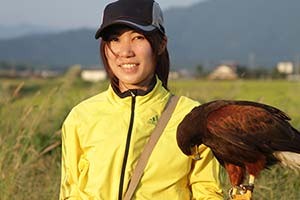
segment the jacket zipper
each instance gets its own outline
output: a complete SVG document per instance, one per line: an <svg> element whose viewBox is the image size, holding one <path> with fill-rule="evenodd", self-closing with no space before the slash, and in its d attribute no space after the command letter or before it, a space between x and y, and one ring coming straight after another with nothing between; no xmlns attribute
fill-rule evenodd
<svg viewBox="0 0 300 200"><path fill-rule="evenodd" d="M130 145L132 130L134 120L134 116L135 106L136 98L135 94L131 92L132 97L131 110L130 122L128 131L127 135L125 151L123 159L122 169L120 179L119 191L118 200L122 200L123 195L123 191L124 181L125 172L127 161Z"/></svg>

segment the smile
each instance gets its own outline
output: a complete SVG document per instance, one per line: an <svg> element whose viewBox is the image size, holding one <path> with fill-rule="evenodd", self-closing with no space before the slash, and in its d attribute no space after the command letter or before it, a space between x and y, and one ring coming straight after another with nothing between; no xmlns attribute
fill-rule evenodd
<svg viewBox="0 0 300 200"><path fill-rule="evenodd" d="M132 68L137 66L137 64L121 64L122 69L123 68L127 68L126 69Z"/></svg>

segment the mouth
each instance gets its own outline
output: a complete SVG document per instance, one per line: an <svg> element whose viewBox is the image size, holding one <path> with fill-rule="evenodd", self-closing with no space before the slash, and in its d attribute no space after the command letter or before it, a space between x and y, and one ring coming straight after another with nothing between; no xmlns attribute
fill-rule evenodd
<svg viewBox="0 0 300 200"><path fill-rule="evenodd" d="M128 69L136 67L138 65L135 63L127 63L119 65L123 68Z"/></svg>
<svg viewBox="0 0 300 200"><path fill-rule="evenodd" d="M138 69L139 64L137 63L123 63L119 65L120 69L125 73L129 73L130 74L135 73L139 70Z"/></svg>
<svg viewBox="0 0 300 200"><path fill-rule="evenodd" d="M123 63L125 64L121 64L119 65L121 69L122 69L126 72L133 72L137 71L137 68L139 64L135 63Z"/></svg>

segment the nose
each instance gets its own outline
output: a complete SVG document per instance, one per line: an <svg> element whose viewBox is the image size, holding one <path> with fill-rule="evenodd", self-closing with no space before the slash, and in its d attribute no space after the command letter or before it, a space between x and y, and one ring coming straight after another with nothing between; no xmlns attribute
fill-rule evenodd
<svg viewBox="0 0 300 200"><path fill-rule="evenodd" d="M120 57L126 58L134 56L134 50L133 50L131 42L127 40L123 41L122 41L119 46L116 52L118 53L116 54Z"/></svg>

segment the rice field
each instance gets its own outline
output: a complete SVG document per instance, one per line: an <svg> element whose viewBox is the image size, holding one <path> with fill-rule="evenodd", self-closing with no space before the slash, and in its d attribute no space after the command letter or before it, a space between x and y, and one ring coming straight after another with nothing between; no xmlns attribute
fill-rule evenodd
<svg viewBox="0 0 300 200"><path fill-rule="evenodd" d="M58 199L60 178L60 128L64 119L72 107L81 101L106 89L108 82L92 83L84 82L77 77L78 69L72 69L63 77L52 79L0 79L0 200L50 200ZM169 86L172 92L178 95L185 95L197 100L202 103L217 99L240 99L258 101L278 107L289 114L292 119L291 123L295 128L300 129L300 82L290 82L283 80L248 80L226 81L191 80L178 80L170 82ZM279 166L275 166L263 172L256 183L254 193L254 199L267 200L295 200L300 199L300 173ZM229 188L227 173L222 170L221 178L225 195Z"/></svg>

